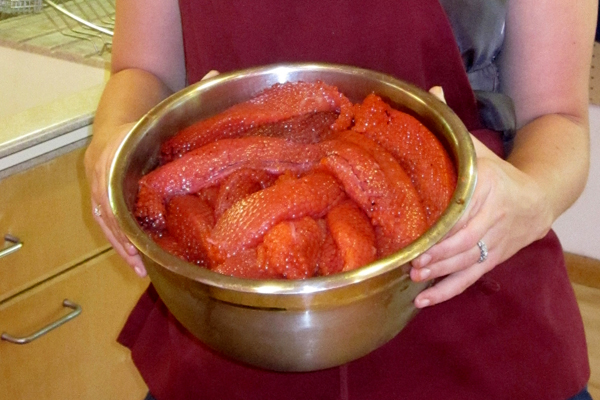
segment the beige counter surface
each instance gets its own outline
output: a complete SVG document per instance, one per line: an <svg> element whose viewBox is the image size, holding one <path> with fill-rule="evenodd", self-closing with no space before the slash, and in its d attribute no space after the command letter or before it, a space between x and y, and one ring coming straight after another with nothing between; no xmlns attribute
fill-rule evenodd
<svg viewBox="0 0 600 400"><path fill-rule="evenodd" d="M79 146L85 145L91 136L91 125L101 93L103 85L98 85L48 103L0 119L0 179L49 159Z"/></svg>
<svg viewBox="0 0 600 400"><path fill-rule="evenodd" d="M0 179L46 160L73 148L85 144L91 135L91 124L105 83L109 74L107 69L100 68L5 47L0 47L0 109Z"/></svg>
<svg viewBox="0 0 600 400"><path fill-rule="evenodd" d="M93 118L104 85L108 79L111 56L111 35L88 29L48 4L44 3L40 9L27 8L27 12L12 13L4 7L0 16L0 179L51 158L76 146L82 146L89 140ZM70 0L57 2L59 7L97 26L114 23L114 3L107 0ZM8 6L24 6L25 2Z"/></svg>

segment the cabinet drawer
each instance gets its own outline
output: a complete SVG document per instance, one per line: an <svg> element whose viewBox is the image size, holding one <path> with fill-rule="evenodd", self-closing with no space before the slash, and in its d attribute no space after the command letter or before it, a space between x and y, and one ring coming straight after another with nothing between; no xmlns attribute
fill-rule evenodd
<svg viewBox="0 0 600 400"><path fill-rule="evenodd" d="M0 258L0 301L5 299L49 277L110 247L102 232L93 219L90 204L90 197L84 174L83 160L84 148L80 148L29 170L8 177L0 181L0 240L8 234L17 237L22 243L22 247L16 251ZM6 247L11 243L5 242Z"/></svg>
<svg viewBox="0 0 600 400"><path fill-rule="evenodd" d="M63 300L67 299L81 306L81 314L27 344L15 344L0 339L0 397L8 399L38 400L73 399L84 400L117 399L142 399L148 390L132 363L129 351L115 342L118 334L135 303L148 284L148 279L139 279L111 248L105 253L11 299L0 306L0 332L16 337L30 335L37 330L68 314L73 310L63 307Z"/></svg>

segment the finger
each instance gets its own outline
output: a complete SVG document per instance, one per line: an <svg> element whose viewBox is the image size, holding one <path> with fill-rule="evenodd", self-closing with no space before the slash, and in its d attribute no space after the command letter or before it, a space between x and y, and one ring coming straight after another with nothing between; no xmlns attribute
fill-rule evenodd
<svg viewBox="0 0 600 400"><path fill-rule="evenodd" d="M483 237L487 229L483 227L483 223L479 223L474 219L464 228L460 230L453 235L446 238L430 248L426 253L429 255L429 262L425 264L422 260L415 260L415 267L420 268L442 260L446 260L466 252L476 247L476 243Z"/></svg>
<svg viewBox="0 0 600 400"><path fill-rule="evenodd" d="M130 255L125 252L122 247L117 244L117 245L113 247L118 254L123 258L128 265L132 267L137 275L142 278L147 276L147 272L140 256L138 255Z"/></svg>
<svg viewBox="0 0 600 400"><path fill-rule="evenodd" d="M476 245L469 248L465 251L458 254L452 257L444 259L438 262L432 263L425 267L421 268L411 268L410 272L410 276L413 281L417 282L430 280L450 275L450 274L458 272L477 263L480 259L482 254L480 248Z"/></svg>
<svg viewBox="0 0 600 400"><path fill-rule="evenodd" d="M434 264L441 260L447 260L466 252L473 253L472 249L477 248L476 243L490 230L489 222L494 220L487 215L487 212L480 212L466 223L461 222L457 223L458 227L456 231L452 230L450 234L434 245L423 254L413 260L411 264L414 268L419 269L427 267L429 268Z"/></svg>
<svg viewBox="0 0 600 400"><path fill-rule="evenodd" d="M147 276L147 272L142 260L140 256L138 255L130 256L132 255L127 255L123 256L122 254L122 257L124 257L126 262L131 266L132 266L135 272L139 277L143 278Z"/></svg>
<svg viewBox="0 0 600 400"><path fill-rule="evenodd" d="M104 197L103 201L97 202L92 201L92 211L97 222L103 230L106 236L112 238L114 242L119 243L127 255L134 256L138 254L137 249L131 243L127 237L122 231L109 205L108 199ZM99 216L96 212L97 206L100 211Z"/></svg>
<svg viewBox="0 0 600 400"><path fill-rule="evenodd" d="M114 234L115 231L111 229L105 220L106 216L95 216L95 218L109 242L115 250L135 271L140 277L145 277L147 273L141 257L135 247L125 238L121 238ZM120 232L118 229L116 232Z"/></svg>
<svg viewBox="0 0 600 400"><path fill-rule="evenodd" d="M218 75L219 75L219 71L215 70L212 70L208 72L201 80L204 80L212 78Z"/></svg>
<svg viewBox="0 0 600 400"><path fill-rule="evenodd" d="M429 93L433 94L434 96L444 103L447 104L444 93L443 88L440 86L434 86L429 89Z"/></svg>
<svg viewBox="0 0 600 400"><path fill-rule="evenodd" d="M125 261L128 265L132 267L137 275L141 277L146 277L147 273L141 257L137 252L133 255L129 253L123 245L118 241L109 239L114 249Z"/></svg>
<svg viewBox="0 0 600 400"><path fill-rule="evenodd" d="M125 261L130 267L132 267L137 275L143 278L143 277L147 276L147 272L144 265L140 255L138 254L132 255L128 254L124 248L119 242L113 243L113 248Z"/></svg>
<svg viewBox="0 0 600 400"><path fill-rule="evenodd" d="M423 308L444 302L464 292L469 287L475 283L487 270L480 264L475 264L470 268L450 275L441 280L431 287L420 293L415 299L414 303L417 308Z"/></svg>

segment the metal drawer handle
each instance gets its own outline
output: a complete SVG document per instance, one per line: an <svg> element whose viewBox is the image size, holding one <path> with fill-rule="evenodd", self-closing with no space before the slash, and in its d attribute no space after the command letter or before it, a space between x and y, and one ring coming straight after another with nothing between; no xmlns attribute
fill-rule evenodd
<svg viewBox="0 0 600 400"><path fill-rule="evenodd" d="M5 332L1 335L0 339L16 344L26 344L31 342L37 339L52 330L64 324L70 320L74 318L80 314L82 310L81 306L66 299L63 302L63 306L73 309L73 311L56 321L44 327L38 331L26 337L14 337Z"/></svg>
<svg viewBox="0 0 600 400"><path fill-rule="evenodd" d="M7 246L0 251L0 258L1 258L10 254L20 249L23 245L19 238L16 237L9 234L4 235L5 244L7 242L12 243L8 246Z"/></svg>

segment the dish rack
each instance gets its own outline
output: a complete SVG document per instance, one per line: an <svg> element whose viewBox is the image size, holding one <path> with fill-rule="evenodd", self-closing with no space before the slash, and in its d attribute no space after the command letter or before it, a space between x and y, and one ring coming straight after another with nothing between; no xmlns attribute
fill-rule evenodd
<svg viewBox="0 0 600 400"><path fill-rule="evenodd" d="M82 25L82 26L92 30L109 36L113 36L114 22L114 4L110 2L105 2L88 0L80 2L65 2L60 5L50 0L43 0L43 2L57 11ZM71 12L67 7L69 4L76 7L81 15L77 15L77 11ZM111 5L111 9L106 9L106 4ZM83 5L87 5L87 11L84 9ZM96 20L96 23L91 22Z"/></svg>
<svg viewBox="0 0 600 400"><path fill-rule="evenodd" d="M43 25L51 27L45 31L44 35L55 35L58 31L70 44L74 41L81 41L89 43L93 50L85 57L100 56L110 51L112 46L112 39L114 28L115 0L0 0L0 12L4 15L3 19L17 17L25 18L24 14L36 14L35 18L40 18L46 21ZM40 33L34 33L30 39L39 39ZM20 42L29 42L30 38L21 38ZM63 46L59 43L57 47Z"/></svg>
<svg viewBox="0 0 600 400"><path fill-rule="evenodd" d="M39 12L42 10L42 0L0 0L0 12L8 14L25 14Z"/></svg>

